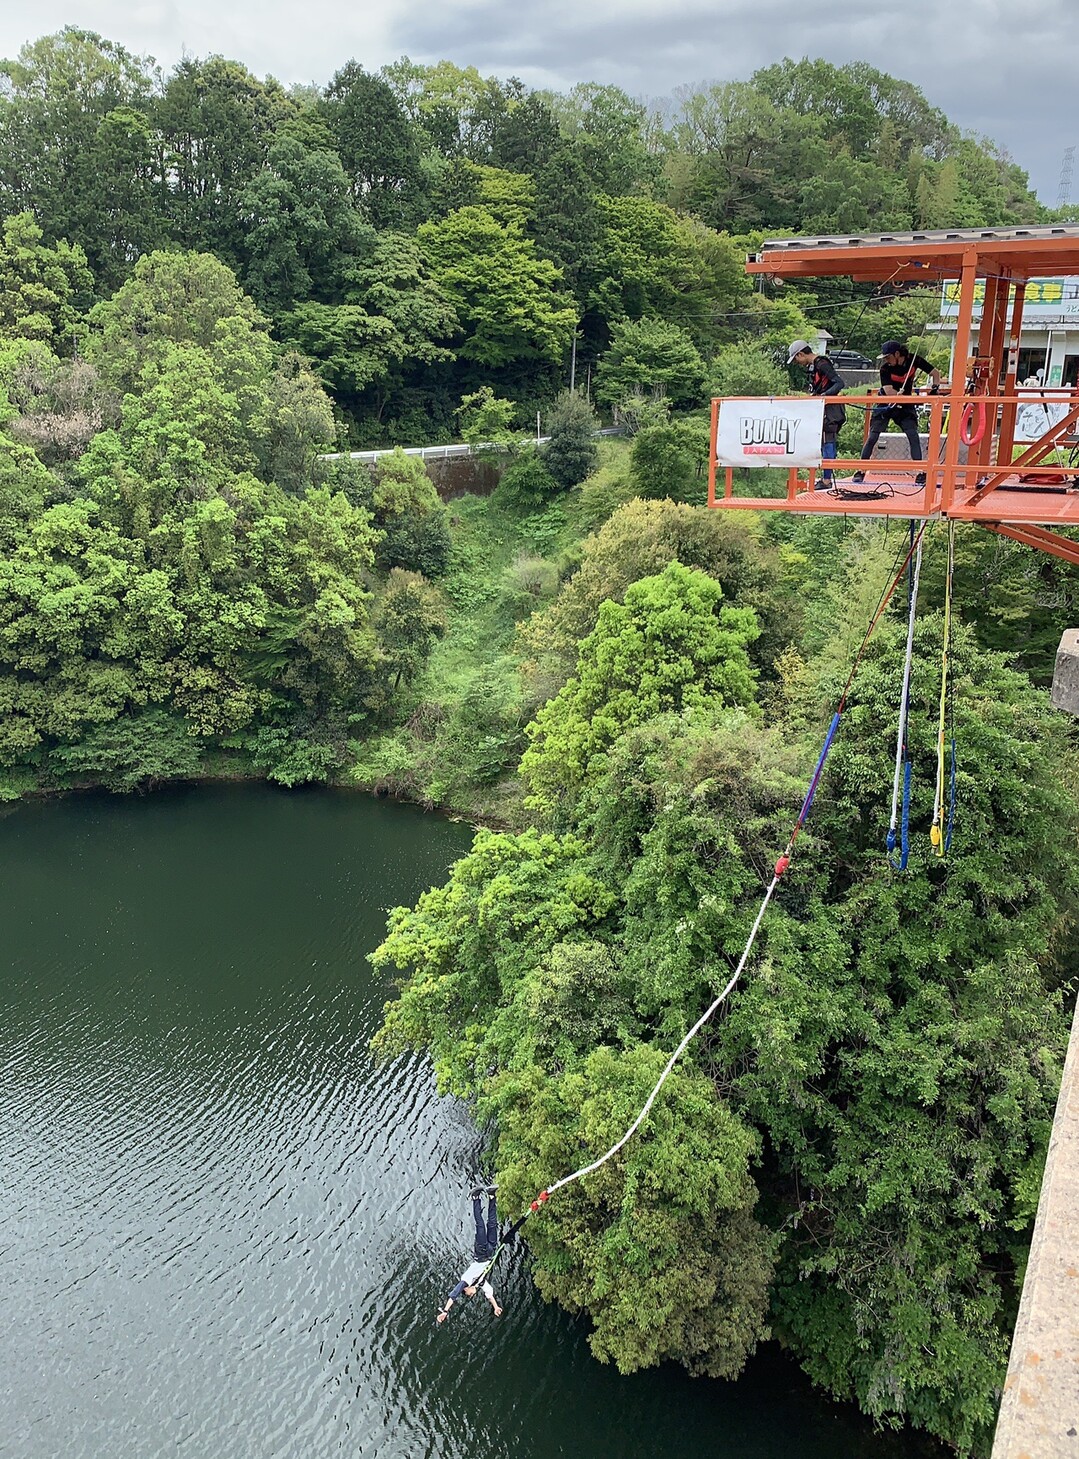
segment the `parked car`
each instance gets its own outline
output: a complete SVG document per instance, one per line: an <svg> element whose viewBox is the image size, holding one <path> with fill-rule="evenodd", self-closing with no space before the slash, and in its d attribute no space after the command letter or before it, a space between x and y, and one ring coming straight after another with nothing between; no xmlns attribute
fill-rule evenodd
<svg viewBox="0 0 1079 1459"><path fill-rule="evenodd" d="M849 369L870 370L877 368L876 363L859 352L850 350L837 350L829 352L829 357L840 371L845 367Z"/></svg>

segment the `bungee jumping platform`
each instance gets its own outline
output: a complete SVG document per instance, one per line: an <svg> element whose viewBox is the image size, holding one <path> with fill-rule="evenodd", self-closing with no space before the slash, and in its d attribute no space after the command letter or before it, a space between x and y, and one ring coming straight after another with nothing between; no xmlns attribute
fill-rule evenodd
<svg viewBox="0 0 1079 1459"><path fill-rule="evenodd" d="M822 488L820 452L813 463L803 457L788 467L786 491L780 496L743 493L743 467L750 460L724 449L732 416L741 426L745 450L760 452L752 464L783 467L797 439L805 448L813 427L809 412L799 433L793 413L820 402L797 397L768 400L729 397L713 399L708 502L719 510L793 511L802 514L935 518L967 521L1077 564L1079 545L1065 531L1079 525L1079 393L1063 389L1023 392L1016 377L1027 282L1033 279L1079 274L1079 224L941 231L768 240L747 262L748 272L781 281L843 276L884 287L957 281L953 379L938 393L909 397L927 415L924 461L868 461L848 457L826 463L838 476L834 487ZM880 395L843 395L842 404L872 409ZM1031 409L1044 415L1043 428L1030 432ZM792 411L790 433L784 437L783 411ZM854 483L849 476L864 469L865 481ZM1016 432L1022 411L1025 431Z"/></svg>

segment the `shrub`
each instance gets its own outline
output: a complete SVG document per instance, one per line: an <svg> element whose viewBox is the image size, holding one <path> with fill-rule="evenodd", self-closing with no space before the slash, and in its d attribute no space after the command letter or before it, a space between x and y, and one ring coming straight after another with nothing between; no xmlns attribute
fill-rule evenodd
<svg viewBox="0 0 1079 1459"><path fill-rule="evenodd" d="M543 456L543 463L560 488L567 489L585 480L595 468L598 458L598 452L595 440L596 418L591 405L579 394L567 391L558 396L548 418L548 433L550 438Z"/></svg>

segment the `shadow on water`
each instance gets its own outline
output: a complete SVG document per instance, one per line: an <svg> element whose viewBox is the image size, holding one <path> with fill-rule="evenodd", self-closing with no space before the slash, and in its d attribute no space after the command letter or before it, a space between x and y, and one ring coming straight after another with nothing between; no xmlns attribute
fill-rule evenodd
<svg viewBox="0 0 1079 1459"><path fill-rule="evenodd" d="M187 788L140 800L87 796L19 807L0 822L0 916L6 952L0 992L0 1131L5 1159L0 1204L0 1455L31 1459L142 1459L149 1455L265 1459L582 1456L598 1459L905 1459L931 1452L910 1436L879 1435L851 1409L835 1409L773 1348L756 1358L737 1385L693 1380L672 1367L626 1379L590 1359L585 1326L538 1301L518 1249L501 1274L507 1315L497 1323L485 1305L468 1306L437 1330L433 1312L467 1255L470 1219L466 1190L478 1156L476 1136L463 1106L436 1098L428 1066L415 1058L376 1068L366 1050L389 990L364 961L382 934L386 909L439 881L471 839L467 828L408 807L328 792L293 795L247 786Z"/></svg>

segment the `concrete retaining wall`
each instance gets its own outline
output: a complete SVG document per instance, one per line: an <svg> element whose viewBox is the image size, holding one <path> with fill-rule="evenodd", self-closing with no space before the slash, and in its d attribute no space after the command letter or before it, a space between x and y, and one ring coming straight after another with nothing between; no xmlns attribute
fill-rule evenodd
<svg viewBox="0 0 1079 1459"><path fill-rule="evenodd" d="M991 1459L1079 1459L1079 1009L1077 1005L1047 1159L1034 1234Z"/></svg>

